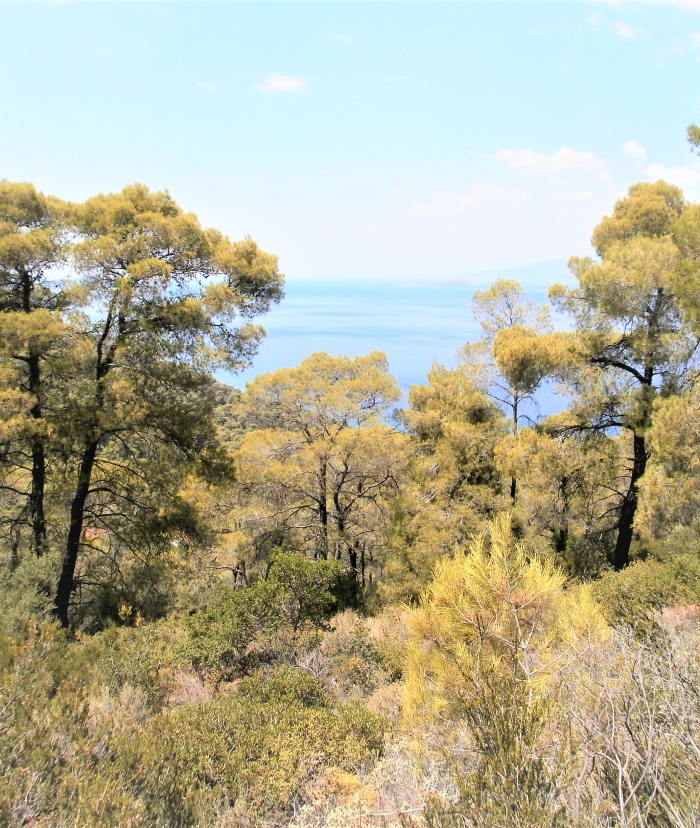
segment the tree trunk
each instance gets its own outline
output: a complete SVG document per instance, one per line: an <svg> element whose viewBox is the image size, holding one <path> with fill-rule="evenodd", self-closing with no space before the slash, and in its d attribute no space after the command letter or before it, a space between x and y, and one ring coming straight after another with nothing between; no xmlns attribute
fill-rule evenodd
<svg viewBox="0 0 700 828"><path fill-rule="evenodd" d="M35 552L40 557L47 549L47 536L44 503L45 484L46 478L45 447L41 437L36 433L32 439L32 457L31 490L29 498L29 508ZM27 358L29 393L34 397L34 403L30 411L30 415L37 425L43 416L41 401L41 369L39 356L30 352ZM27 315L32 312L33 283L29 274L25 272L22 276L22 309Z"/></svg>
<svg viewBox="0 0 700 828"><path fill-rule="evenodd" d="M569 476L565 475L560 479L559 486L559 490L563 503L563 507L559 524L554 526L555 549L556 552L563 555L567 548L569 535L569 498L567 493L567 489L569 481Z"/></svg>
<svg viewBox="0 0 700 828"><path fill-rule="evenodd" d="M633 463L629 489L622 502L621 506L616 545L614 552L613 566L616 571L623 569L629 564L629 553L633 535L633 526L638 503L638 484L645 472L648 457L644 436L635 434L633 440Z"/></svg>
<svg viewBox="0 0 700 828"><path fill-rule="evenodd" d="M31 489L29 507L32 524L35 552L37 556L43 555L47 550L47 534L44 503L46 472L44 445L40 438L35 438L32 447L32 485Z"/></svg>
<svg viewBox="0 0 700 828"><path fill-rule="evenodd" d="M518 406L519 404L516 396L513 403L513 432L516 436L518 432L518 420L519 416L518 411ZM516 501L517 487L517 480L515 476L512 475L510 483L510 496L512 501Z"/></svg>
<svg viewBox="0 0 700 828"><path fill-rule="evenodd" d="M562 523L560 527L554 529L555 547L555 551L559 554L563 554L566 550L568 542L568 536L569 532L567 523Z"/></svg>
<svg viewBox="0 0 700 828"><path fill-rule="evenodd" d="M34 435L32 442L32 460L31 489L29 501L29 510L32 524L35 552L40 557L47 549L47 535L44 504L46 473L45 450L43 439L38 435ZM29 412L37 425L42 418L43 414L40 398L41 386L41 378L39 357L31 354L28 360L29 378L29 390L36 401Z"/></svg>
<svg viewBox="0 0 700 828"><path fill-rule="evenodd" d="M322 539L321 557L326 561L329 556L329 528L328 526L329 518L327 498L327 465L324 459L321 463L319 471L319 518L321 526Z"/></svg>
<svg viewBox="0 0 700 828"><path fill-rule="evenodd" d="M92 475L98 448L102 438L98 426L104 403L104 382L114 363L114 359L125 325L121 312L115 317L118 306L119 294L115 293L111 300L110 307L102 333L96 344L96 357L95 376L97 385L91 433L94 438L85 444L80 465L75 493L71 506L70 523L62 569L54 602L56 615L64 628L69 625L68 609L75 586L75 570L79 553L83 528L85 508L90 489ZM118 327L118 334L105 353L105 345L113 331L115 319Z"/></svg>
<svg viewBox="0 0 700 828"><path fill-rule="evenodd" d="M68 609L75 586L74 579L77 560L79 552L84 520L84 511L91 484L91 478L94 466L99 441L94 441L86 446L81 462L76 490L71 506L70 523L66 548L62 569L54 601L56 615L63 627L67 627L69 623Z"/></svg>
<svg viewBox="0 0 700 828"><path fill-rule="evenodd" d="M358 576L358 559L357 550L354 545L348 546L348 557L349 565L352 571L354 579L357 580Z"/></svg>

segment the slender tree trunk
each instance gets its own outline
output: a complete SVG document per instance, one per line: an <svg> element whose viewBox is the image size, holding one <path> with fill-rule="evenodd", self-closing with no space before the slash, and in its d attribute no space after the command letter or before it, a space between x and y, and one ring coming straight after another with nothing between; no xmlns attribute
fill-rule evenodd
<svg viewBox="0 0 700 828"><path fill-rule="evenodd" d="M321 555L324 560L327 560L329 556L329 518L327 498L327 464L325 460L322 460L319 472L319 481L320 485L319 498L319 518L321 525L321 540L322 544Z"/></svg>
<svg viewBox="0 0 700 828"><path fill-rule="evenodd" d="M621 506L616 545L614 552L613 564L616 571L623 569L629 564L629 556L630 548L633 537L633 526L638 504L638 484L645 472L648 456L644 436L635 434L633 438L633 463L629 489L622 502Z"/></svg>
<svg viewBox="0 0 700 828"><path fill-rule="evenodd" d="M30 511L36 556L42 556L47 550L47 533L44 502L46 470L44 447L43 442L37 438L32 445L32 488L30 496Z"/></svg>
<svg viewBox="0 0 700 828"><path fill-rule="evenodd" d="M569 530L569 499L567 493L567 488L569 481L569 477L565 475L560 479L559 488L563 503L561 519L558 527L554 528L555 546L555 551L561 555L565 552L568 544Z"/></svg>
<svg viewBox="0 0 700 828"><path fill-rule="evenodd" d="M67 627L69 623L68 609L75 585L74 580L76 564L79 552L84 520L84 510L90 488L91 480L99 441L93 441L85 447L80 466L76 491L71 506L70 523L66 547L66 551L54 601L55 607L55 613L63 627Z"/></svg>
<svg viewBox="0 0 700 828"><path fill-rule="evenodd" d="M353 546L348 547L348 558L350 567L352 570L354 579L357 580L358 576L358 560L357 549Z"/></svg>
<svg viewBox="0 0 700 828"><path fill-rule="evenodd" d="M35 552L40 557L47 549L47 535L44 503L46 475L45 447L42 437L37 434L32 439L32 458L31 491L29 501L29 509L31 518ZM38 356L31 356L28 363L29 367L29 389L36 401L29 412L37 425L43 416L42 408L39 398L41 382L39 360Z"/></svg>
<svg viewBox="0 0 700 828"><path fill-rule="evenodd" d="M514 434L518 434L518 400L515 396L513 404L513 422ZM516 500L517 488L517 480L515 476L512 476L510 483L510 496L513 502Z"/></svg>
<svg viewBox="0 0 700 828"><path fill-rule="evenodd" d="M29 508L35 552L40 557L47 549L47 536L44 501L46 474L45 449L43 440L39 434L35 434L32 439L32 458L31 489L29 499ZM29 386L28 390L35 400L29 414L38 426L43 417L41 398L42 385L40 359L39 355L29 353L27 360ZM32 313L32 301L33 285L31 277L27 272L22 274L22 308L25 314Z"/></svg>
<svg viewBox="0 0 700 828"><path fill-rule="evenodd" d="M99 431L100 415L104 406L104 382L114 363L114 359L121 336L124 330L124 320L121 313L115 317L119 298L116 292L111 301L109 310L102 334L96 344L96 357L95 376L97 383L91 433L92 438L85 443L80 464L76 488L71 505L70 523L62 569L54 601L56 615L64 628L69 625L69 605L75 586L75 570L79 553L84 520L85 507L90 490L91 480L98 448L103 435ZM118 334L106 351L105 346L113 330L115 320L118 326Z"/></svg>
<svg viewBox="0 0 700 828"><path fill-rule="evenodd" d="M563 523L560 528L555 530L555 551L559 554L563 554L566 550L568 542L568 536L569 532L567 523Z"/></svg>

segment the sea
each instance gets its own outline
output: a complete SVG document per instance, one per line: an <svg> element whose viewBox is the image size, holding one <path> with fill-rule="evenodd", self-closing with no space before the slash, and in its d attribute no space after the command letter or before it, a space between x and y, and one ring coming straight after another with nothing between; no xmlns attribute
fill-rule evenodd
<svg viewBox="0 0 700 828"><path fill-rule="evenodd" d="M425 383L428 371L435 362L450 368L456 366L456 353L465 343L477 341L481 335L480 326L472 316L472 299L475 291L486 288L498 278L512 278L519 281L533 300L540 303L546 302L546 289L556 281L570 283L565 261L555 260L513 269L487 271L448 281L431 280L413 281L356 279L352 280L306 280L290 278L286 281L284 299L258 320L266 329L267 334L251 367L236 375L228 374L219 377L226 383L242 388L258 374L297 365L316 350L353 357L379 349L387 354L391 371L406 395L411 385Z"/></svg>

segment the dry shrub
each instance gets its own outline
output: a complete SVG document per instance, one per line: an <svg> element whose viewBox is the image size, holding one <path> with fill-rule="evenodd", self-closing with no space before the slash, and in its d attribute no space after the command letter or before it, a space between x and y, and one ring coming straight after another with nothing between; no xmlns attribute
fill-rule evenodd
<svg viewBox="0 0 700 828"><path fill-rule="evenodd" d="M617 631L605 646L589 652L586 658L561 675L568 702L563 709L577 745L580 775L568 792L571 817L599 825L611 824L641 828L650 825L672 828L691 828L700 824L700 804L696 795L700 787L700 633L697 626L690 628L686 617L685 625L656 637L654 641L639 641L630 630ZM666 617L687 615L684 610L667 612Z"/></svg>
<svg viewBox="0 0 700 828"><path fill-rule="evenodd" d="M419 819L427 800L437 795L449 800L456 797L456 788L452 775L446 772L442 758L434 752L424 750L412 743L408 734L400 734L387 747L384 755L368 772L360 773L339 790L334 775L324 788L315 790L290 824L290 828L341 828L353 826L381 826L385 828L403 828Z"/></svg>
<svg viewBox="0 0 700 828"><path fill-rule="evenodd" d="M392 679L392 672L387 667L379 649L370 635L367 621L354 611L346 610L333 617L330 631L310 642L312 647L294 650L293 664L309 672L316 678L341 702L363 702L380 688L390 683Z"/></svg>
<svg viewBox="0 0 700 828"><path fill-rule="evenodd" d="M213 698L215 689L213 685L206 683L194 670L181 669L174 671L169 682L171 689L165 700L165 706L171 708L183 704L187 704L207 702Z"/></svg>

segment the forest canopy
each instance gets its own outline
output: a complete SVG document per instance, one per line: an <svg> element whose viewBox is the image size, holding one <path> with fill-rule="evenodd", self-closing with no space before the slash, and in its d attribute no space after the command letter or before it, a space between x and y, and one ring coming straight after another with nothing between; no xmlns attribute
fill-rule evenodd
<svg viewBox="0 0 700 828"><path fill-rule="evenodd" d="M253 321L284 296L278 261L249 238L234 242L181 209L169 195L138 184L75 205L41 193L28 183L0 182L0 739L0 818L5 825L294 826L348 825L358 817L398 826L696 825L700 730L700 430L698 384L700 329L700 207L666 182L635 184L593 231L594 256L570 259L571 284L551 286L549 303L569 320L563 331L515 280L501 279L472 298L482 337L461 347L453 368L436 364L399 409L402 393L382 351L354 357L316 352L297 365L258 375L242 392L215 379L250 365L265 330ZM538 399L545 387L561 400L560 412L540 417Z"/></svg>

